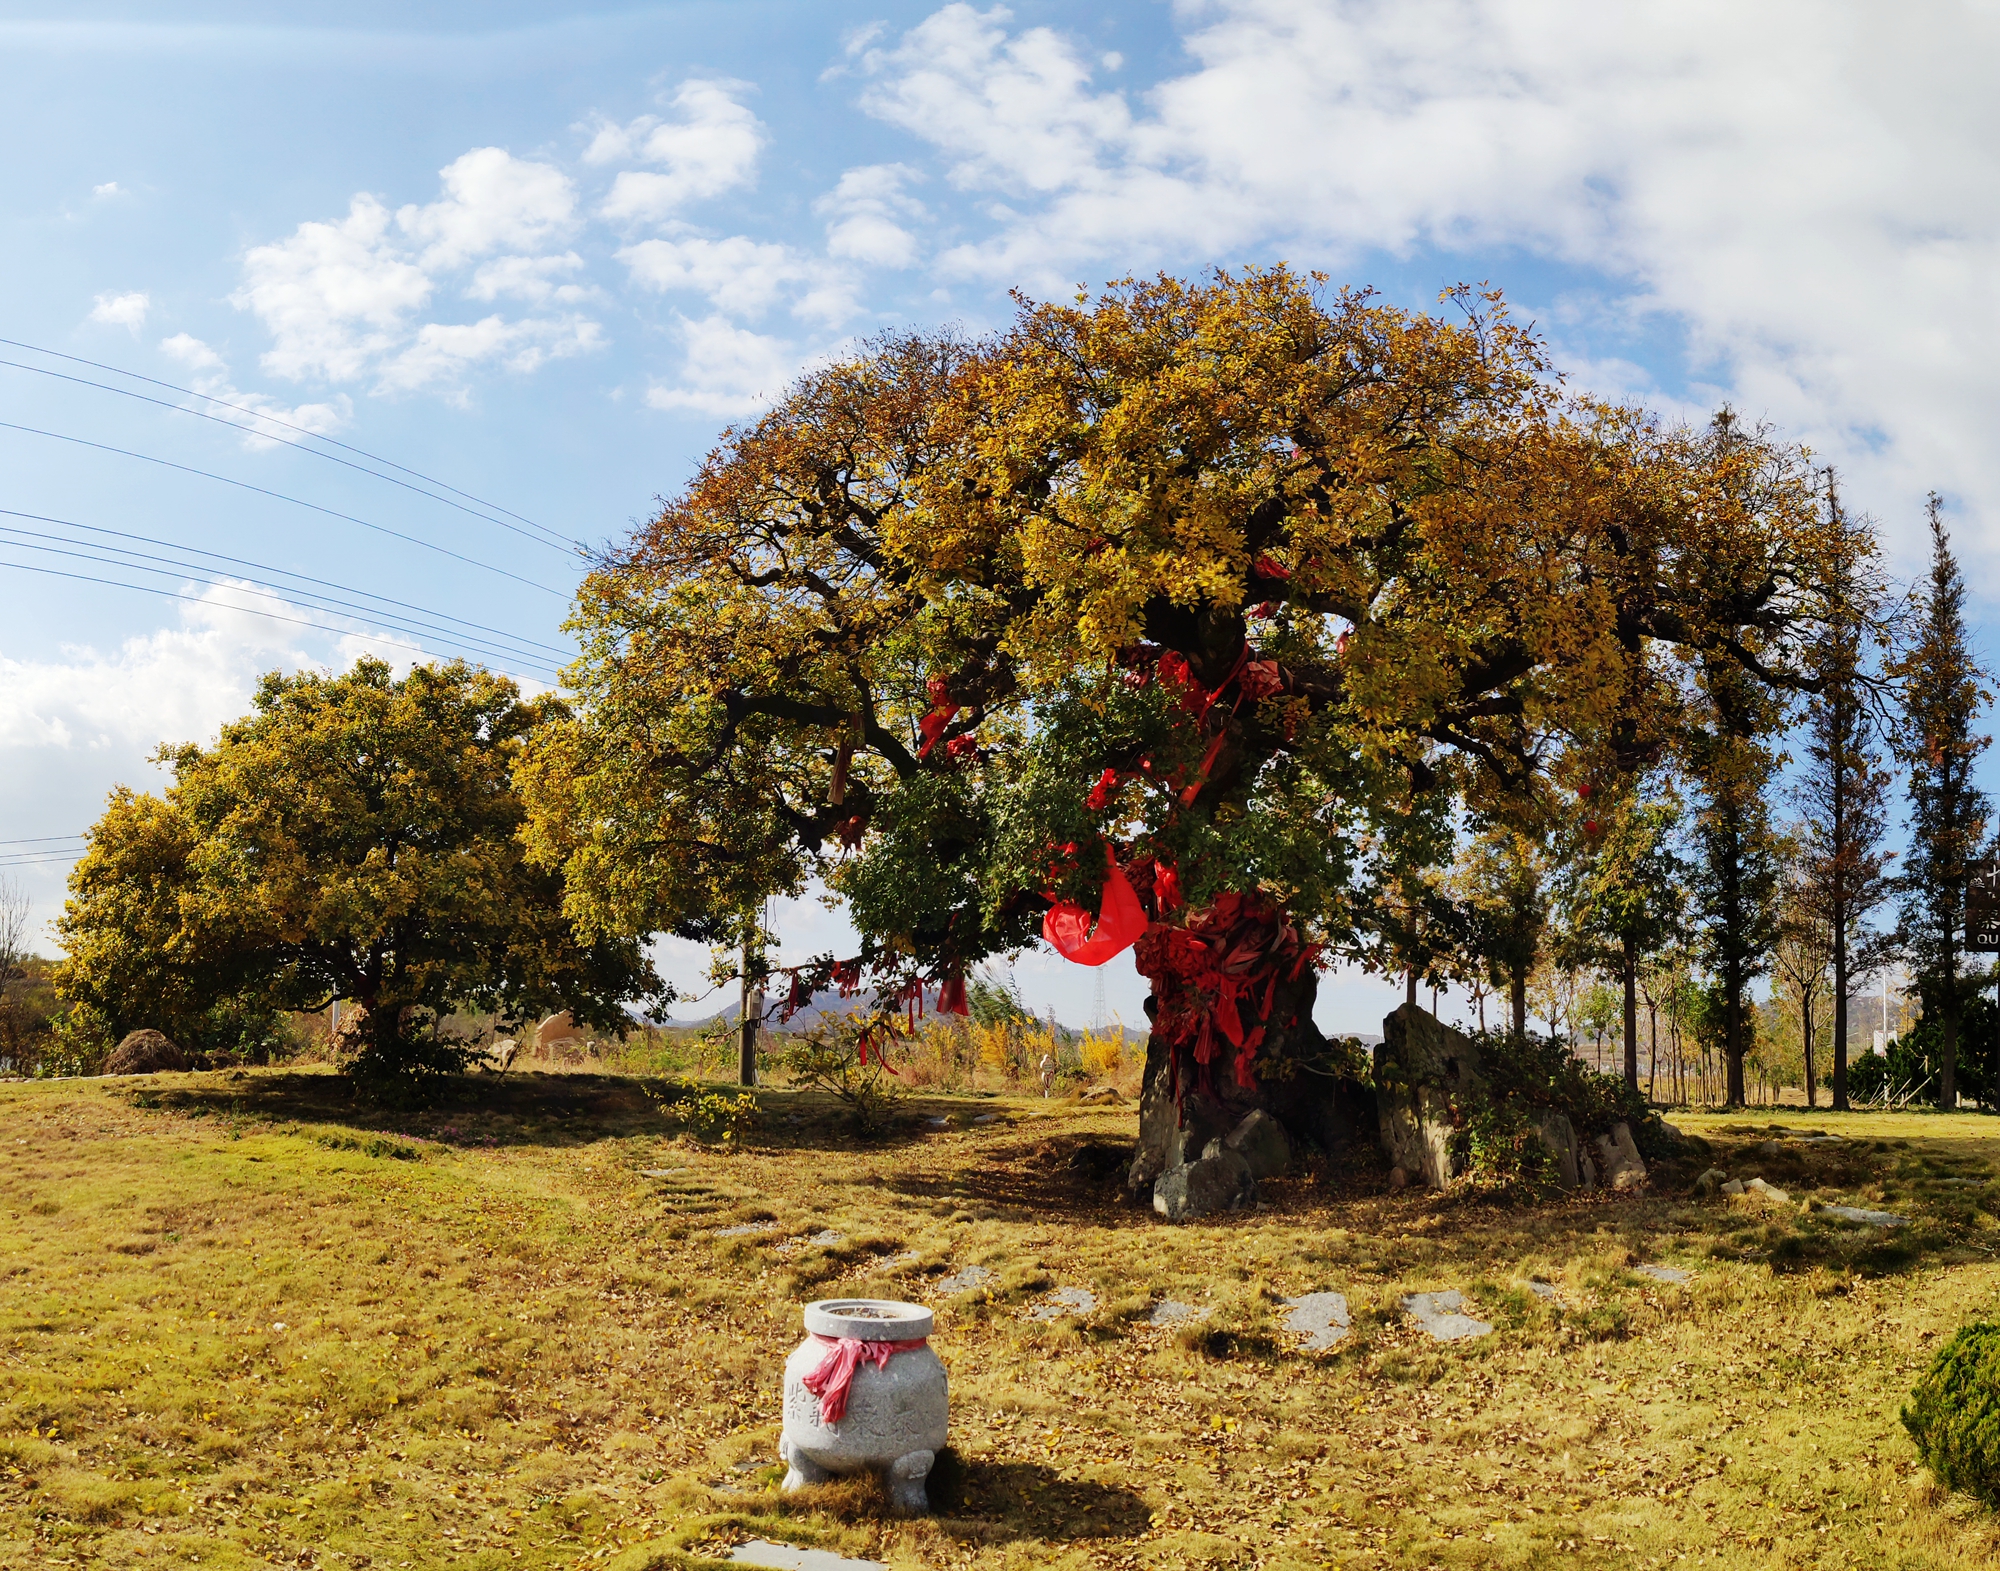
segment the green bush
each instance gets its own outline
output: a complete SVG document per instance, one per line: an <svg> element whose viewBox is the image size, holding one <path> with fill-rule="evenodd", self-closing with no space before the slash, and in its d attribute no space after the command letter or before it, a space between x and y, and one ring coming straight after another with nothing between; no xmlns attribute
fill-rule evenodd
<svg viewBox="0 0 2000 1571"><path fill-rule="evenodd" d="M1974 1496L1989 1507L2000 1506L2000 1324L1981 1321L1963 1327L1939 1352L1900 1415L1925 1463L1943 1486Z"/></svg>

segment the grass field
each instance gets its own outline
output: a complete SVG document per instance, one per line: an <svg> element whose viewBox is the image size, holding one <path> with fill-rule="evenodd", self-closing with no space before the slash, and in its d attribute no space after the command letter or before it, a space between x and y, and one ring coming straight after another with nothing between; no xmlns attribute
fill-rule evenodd
<svg viewBox="0 0 2000 1571"><path fill-rule="evenodd" d="M2000 1121L1976 1116L1781 1113L1791 1130L1827 1129L1842 1143L1756 1154L1772 1114L1686 1117L1729 1172L1918 1217L1888 1236L1754 1203L1585 1199L1523 1211L1378 1188L1366 1175L1269 1183L1257 1212L1174 1229L1124 1201L1091 1153L1132 1137L1134 1114L1007 1098L921 1100L954 1123L858 1146L826 1100L771 1090L738 1150L679 1136L633 1079L576 1073L467 1081L429 1108L360 1108L337 1076L269 1071L0 1085L0 1566L621 1567L700 1564L757 1535L922 1566L1982 1565L2000 1554L1986 1516L1930 1485L1896 1419L1899 1402L1942 1337L1995 1304ZM861 1291L936 1303L960 1466L938 1519L897 1523L857 1484L784 1500L776 1494L777 1380L806 1299ZM1337 1352L1301 1355L1278 1323L1275 1298L1330 1287L1348 1295L1355 1328ZM1475 1344L1431 1344L1395 1308L1403 1292L1457 1286L1498 1329ZM1088 1317L1038 1325L1022 1312L1056 1285L1091 1287L1101 1306ZM1163 1296L1213 1309L1199 1326L1156 1330L1144 1318ZM939 1297L929 1283L974 1262L996 1272L984 1293ZM1640 1261L1691 1268L1687 1288L1632 1274Z"/></svg>

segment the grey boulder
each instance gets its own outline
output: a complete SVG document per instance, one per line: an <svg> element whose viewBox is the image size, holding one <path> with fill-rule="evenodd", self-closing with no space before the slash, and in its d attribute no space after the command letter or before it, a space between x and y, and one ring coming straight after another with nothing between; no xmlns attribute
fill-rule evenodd
<svg viewBox="0 0 2000 1571"><path fill-rule="evenodd" d="M1224 1140L1224 1145L1238 1154L1246 1163L1254 1180L1276 1176L1286 1171L1291 1161L1290 1141L1282 1124L1268 1112L1258 1109L1250 1112Z"/></svg>
<svg viewBox="0 0 2000 1571"><path fill-rule="evenodd" d="M1627 1123L1619 1121L1608 1134L1597 1136L1594 1142L1599 1154L1605 1186L1615 1192L1635 1193L1647 1187L1649 1176Z"/></svg>
<svg viewBox="0 0 2000 1571"><path fill-rule="evenodd" d="M1154 1210L1171 1221L1191 1220L1248 1207L1256 1197L1255 1179L1245 1158L1220 1140L1211 1141L1200 1159L1169 1169L1154 1183L1153 1202Z"/></svg>

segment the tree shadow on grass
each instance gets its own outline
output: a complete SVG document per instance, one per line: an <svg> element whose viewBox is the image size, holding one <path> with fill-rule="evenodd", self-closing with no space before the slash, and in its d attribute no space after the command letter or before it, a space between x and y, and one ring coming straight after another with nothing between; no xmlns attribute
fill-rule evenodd
<svg viewBox="0 0 2000 1571"><path fill-rule="evenodd" d="M139 1108L225 1121L332 1126L379 1136L416 1137L474 1149L511 1146L566 1147L637 1137L673 1137L688 1127L661 1105L688 1085L675 1078L519 1068L503 1074L476 1073L437 1076L402 1084L369 1083L321 1070L232 1070L148 1076L111 1082L126 1101ZM935 1132L925 1121L965 1109L944 1099L913 1098L896 1126L863 1140L853 1132L844 1108L824 1093L761 1086L753 1092L759 1115L735 1137L738 1147L754 1151L892 1149L922 1143ZM701 1086L726 1100L738 1094L733 1086Z"/></svg>

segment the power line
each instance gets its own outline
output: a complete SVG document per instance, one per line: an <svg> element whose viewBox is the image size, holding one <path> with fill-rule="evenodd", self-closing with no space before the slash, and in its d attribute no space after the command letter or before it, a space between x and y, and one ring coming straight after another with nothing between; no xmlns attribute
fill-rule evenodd
<svg viewBox="0 0 2000 1571"><path fill-rule="evenodd" d="M34 539L62 539L67 538L0 525L0 544L165 576L177 577L206 571L195 564L84 542L70 542L76 549L34 543ZM327 602L302 608L353 612L386 623L398 631L421 637L428 633L480 656L516 661L535 670L538 675L554 676L550 662L476 638L460 634L406 617L398 617L323 594L293 591L297 598ZM254 585L250 592L291 603L275 591ZM144 565L147 560L168 562L173 571ZM237 587L224 585L211 577L206 580L212 587Z"/></svg>
<svg viewBox="0 0 2000 1571"><path fill-rule="evenodd" d="M299 450L400 487L520 535L524 538L567 552L583 550L582 542L567 539L556 532L503 508L482 501L480 505L516 518L529 525L533 533L459 503L390 476L308 446L301 442L292 442L266 435L265 439ZM214 422L238 431L248 431L253 435L263 435L237 422L233 422L201 410L192 409L128 389L118 387L46 368L8 360L0 360L0 366L22 370L75 384L94 388ZM104 366L100 368L172 389L192 397L202 398L302 432L310 437L319 435L303 428L252 409L167 383L135 373L125 372L114 367ZM42 353L59 355L59 352L38 349L35 345L18 345ZM77 357L63 355L62 358L75 360L79 363L98 364L94 362L82 361ZM347 444L335 442L337 446L347 447ZM0 340L5 343L17 343L18 341ZM432 484L442 485L442 482L431 481ZM372 459L375 455L362 453ZM348 448L358 453L360 449ZM447 490L457 490L446 485ZM399 465L391 465L397 468L404 468ZM404 471L415 475L415 471ZM390 461L375 459L385 463Z"/></svg>
<svg viewBox="0 0 2000 1571"><path fill-rule="evenodd" d="M267 488L178 462L91 440L11 422L0 421L0 429L9 429L72 443L144 461L234 486L324 514L438 553L561 598L564 593L502 568L486 563L425 540L313 503Z"/></svg>
<svg viewBox="0 0 2000 1571"><path fill-rule="evenodd" d="M36 844L80 840L85 837L81 834L38 837L27 837L10 840L0 840L0 846L13 845Z"/></svg>
<svg viewBox="0 0 2000 1571"><path fill-rule="evenodd" d="M0 566L39 574L127 589L190 603L214 607L215 603L199 596L111 579L0 559ZM326 631L353 631L327 627L325 623L281 615L246 606L227 606L223 609L259 616L269 620ZM361 633L356 636L423 654L431 653L420 645L372 633Z"/></svg>
<svg viewBox="0 0 2000 1571"><path fill-rule="evenodd" d="M157 546L335 590L427 617L437 618L521 647L519 652L531 659L538 652L568 659L574 651L550 645L511 632L377 594L367 590L172 541L1 507L0 516L21 518L93 534L101 534ZM34 531L9 531L44 538L65 538ZM454 636L448 628L431 628L448 636ZM100 547L110 552L120 548ZM124 553L141 557L146 553Z"/></svg>

